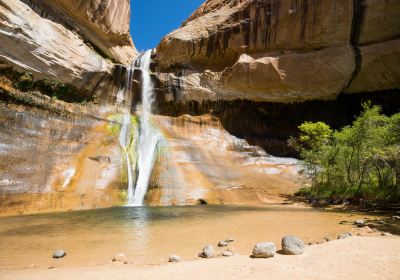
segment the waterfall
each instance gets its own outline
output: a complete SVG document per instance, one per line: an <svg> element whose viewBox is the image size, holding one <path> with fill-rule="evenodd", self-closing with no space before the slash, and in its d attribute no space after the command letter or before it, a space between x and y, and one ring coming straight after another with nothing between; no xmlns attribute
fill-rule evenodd
<svg viewBox="0 0 400 280"><path fill-rule="evenodd" d="M140 120L138 155L137 165L138 171L138 177L133 195L128 195L128 206L142 206L148 187L153 168L153 166L157 150L157 147L162 137L161 133L151 125L151 111L154 100L154 88L150 74L151 50L148 50L138 58L137 63L142 72L142 114Z"/></svg>
<svg viewBox="0 0 400 280"><path fill-rule="evenodd" d="M125 83L120 85L120 86L117 93L117 97L116 104L118 105L122 105L124 100L127 92L129 94L131 91L131 87L133 75L134 68L131 66L127 66L126 71Z"/></svg>
<svg viewBox="0 0 400 280"><path fill-rule="evenodd" d="M132 167L131 162L129 155L130 138L131 132L131 114L127 114L122 117L121 128L119 136L119 143L122 148L124 152L126 162L128 179L128 198L132 197L134 192L133 185Z"/></svg>
<svg viewBox="0 0 400 280"><path fill-rule="evenodd" d="M158 145L163 138L159 130L151 125L151 113L152 105L155 99L154 94L154 86L151 79L150 73L151 49L141 54L134 64L134 67L127 68L127 80L124 86L120 87L117 97L117 103L122 104L124 97L126 91L131 89L131 82L133 75L133 70L138 67L142 73L142 110L140 118L139 138L139 142L137 146L137 158L134 163L129 155L131 143L131 136L133 127L130 114L124 115L122 119L119 137L119 143L123 150L127 167L128 183L128 206L142 206L148 187L152 172ZM135 179L133 171L137 171L137 180L134 188Z"/></svg>

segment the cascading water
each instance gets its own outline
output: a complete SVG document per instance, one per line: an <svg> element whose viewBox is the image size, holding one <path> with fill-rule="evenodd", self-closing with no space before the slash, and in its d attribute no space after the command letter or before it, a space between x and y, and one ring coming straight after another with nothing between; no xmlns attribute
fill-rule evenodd
<svg viewBox="0 0 400 280"><path fill-rule="evenodd" d="M129 152L131 129L131 118L130 114L127 114L122 117L121 128L119 136L119 142L124 152L126 162L128 179L128 198L133 197L134 192L133 183L132 167L131 160L129 156Z"/></svg>
<svg viewBox="0 0 400 280"><path fill-rule="evenodd" d="M154 100L154 87L150 75L151 49L142 54L137 61L142 72L142 114L140 122L139 142L138 149L138 159L137 163L138 171L138 177L133 196L128 196L128 206L142 206L148 187L153 167L158 144L162 138L161 133L151 125L151 111Z"/></svg>
<svg viewBox="0 0 400 280"><path fill-rule="evenodd" d="M154 87L150 75L151 50L143 53L135 62L134 66L140 68L142 75L142 110L140 119L139 140L137 147L137 158L135 162L130 156L130 150L132 150L131 136L134 128L131 121L131 114L124 115L121 122L121 126L119 138L119 142L124 152L127 167L128 183L128 206L142 206L148 187L157 150L158 145L163 138L161 134L151 123L151 111L154 100ZM130 90L130 86L133 75L133 67L127 69L127 81L125 86L121 87L118 93L117 100L117 105L119 100L121 105L126 91ZM137 171L137 178L136 185L134 188L134 171Z"/></svg>
<svg viewBox="0 0 400 280"><path fill-rule="evenodd" d="M134 68L132 66L128 66L126 69L126 77L125 84L121 84L117 93L117 97L116 104L118 105L122 105L126 97L126 93L128 93L128 95L131 91L131 87L133 75Z"/></svg>

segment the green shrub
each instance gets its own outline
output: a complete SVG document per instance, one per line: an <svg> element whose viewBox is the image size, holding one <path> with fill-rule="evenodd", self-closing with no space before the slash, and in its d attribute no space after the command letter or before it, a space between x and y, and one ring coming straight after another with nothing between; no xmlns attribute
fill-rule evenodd
<svg viewBox="0 0 400 280"><path fill-rule="evenodd" d="M399 202L400 194L400 113L395 114L390 117L383 115L379 106L372 106L366 103L361 114L352 124L337 131L333 131L329 126L321 122L315 123L305 122L299 128L301 132L299 138L290 140L289 144L298 150L303 159L306 173L312 180L312 185L309 192L318 198L351 199L355 200L362 199L368 201Z"/></svg>
<svg viewBox="0 0 400 280"><path fill-rule="evenodd" d="M33 85L33 74L29 72L25 72L23 73L19 73L15 74L14 80L13 87L22 91L27 91L31 89Z"/></svg>

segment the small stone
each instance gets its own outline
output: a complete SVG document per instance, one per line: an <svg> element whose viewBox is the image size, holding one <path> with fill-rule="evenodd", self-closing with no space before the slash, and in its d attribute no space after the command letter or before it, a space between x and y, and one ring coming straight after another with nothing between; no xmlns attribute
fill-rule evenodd
<svg viewBox="0 0 400 280"><path fill-rule="evenodd" d="M253 249L252 254L251 256L254 258L269 258L274 256L276 252L276 248L274 243L272 242L263 242L255 245Z"/></svg>
<svg viewBox="0 0 400 280"><path fill-rule="evenodd" d="M338 239L344 239L349 237L353 235L352 234L348 232L343 233L339 234Z"/></svg>
<svg viewBox="0 0 400 280"><path fill-rule="evenodd" d="M215 255L215 251L211 244L207 245L203 248L201 253L199 253L199 257L204 258L213 258Z"/></svg>
<svg viewBox="0 0 400 280"><path fill-rule="evenodd" d="M386 232L382 232L381 235L384 236L390 236L393 234Z"/></svg>
<svg viewBox="0 0 400 280"><path fill-rule="evenodd" d="M375 232L375 230L368 226L364 226L363 228L363 232L367 233L371 233Z"/></svg>
<svg viewBox="0 0 400 280"><path fill-rule="evenodd" d="M114 257L112 260L112 262L119 262L124 264L128 264L129 261L125 254L119 253L121 254L119 254L115 256Z"/></svg>
<svg viewBox="0 0 400 280"><path fill-rule="evenodd" d="M300 239L294 236L289 235L283 237L281 242L282 248L284 253L288 255L298 255L304 253L305 249L305 247L304 242Z"/></svg>
<svg viewBox="0 0 400 280"><path fill-rule="evenodd" d="M326 237L325 236L324 241L327 242L331 241L331 238L330 237Z"/></svg>
<svg viewBox="0 0 400 280"><path fill-rule="evenodd" d="M232 238L229 238L225 239L226 244L227 243L230 243L236 241Z"/></svg>
<svg viewBox="0 0 400 280"><path fill-rule="evenodd" d="M226 257L230 257L234 255L233 254L231 251L227 250L225 250L222 254L222 256Z"/></svg>
<svg viewBox="0 0 400 280"><path fill-rule="evenodd" d="M356 220L354 223L356 226L361 227L365 226L365 221L363 220Z"/></svg>
<svg viewBox="0 0 400 280"><path fill-rule="evenodd" d="M66 256L66 252L64 250L60 249L59 249L53 252L53 258L64 258L62 257Z"/></svg>
<svg viewBox="0 0 400 280"><path fill-rule="evenodd" d="M225 241L219 241L218 246L219 247L224 247L228 246L228 243Z"/></svg>
<svg viewBox="0 0 400 280"><path fill-rule="evenodd" d="M179 256L174 254L172 255L170 255L169 258L169 262L181 262L182 260L183 259Z"/></svg>
<svg viewBox="0 0 400 280"><path fill-rule="evenodd" d="M400 216L393 216L392 218L395 220L400 220Z"/></svg>

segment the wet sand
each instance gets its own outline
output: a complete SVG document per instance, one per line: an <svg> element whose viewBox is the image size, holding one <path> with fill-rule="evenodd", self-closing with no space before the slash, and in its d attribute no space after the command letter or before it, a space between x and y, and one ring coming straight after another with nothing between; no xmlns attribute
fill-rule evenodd
<svg viewBox="0 0 400 280"><path fill-rule="evenodd" d="M107 264L109 265L81 267L72 267L48 269L38 269L34 268L11 270L0 270L0 278L4 280L18 280L27 279L31 280L52 279L64 280L94 279L98 280L107 279L119 280L128 279L189 279L193 280L202 279L286 279L306 280L315 279L321 280L352 279L376 279L395 280L400 279L400 236L386 236L384 237L352 237L342 240L337 240L319 245L307 246L305 254L297 256L287 256L277 254L274 258L266 259L252 259L247 256L240 255L229 258L222 258L181 262L174 264L148 265L144 266L135 264L123 265Z"/></svg>

